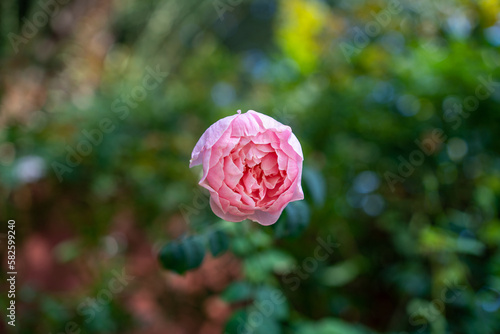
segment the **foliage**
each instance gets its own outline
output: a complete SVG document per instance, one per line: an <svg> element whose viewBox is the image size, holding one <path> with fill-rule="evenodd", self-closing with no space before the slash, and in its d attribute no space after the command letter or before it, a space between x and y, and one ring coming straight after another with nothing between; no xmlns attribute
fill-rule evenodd
<svg viewBox="0 0 500 334"><path fill-rule="evenodd" d="M0 4L1 39L0 170L0 220L17 219L17 261L24 266L18 277L18 333L64 332L72 321L85 333L136 333L152 330L176 333L220 332L235 333L463 333L500 333L500 164L499 120L500 90L500 7L497 1L330 1L309 0L275 1L90 1L76 0L61 6L55 16L15 52L8 32L22 33L24 17L31 19L40 9L38 2L6 0ZM264 227L251 222L231 223L220 220L211 212L206 192L197 185L200 169L188 169L191 151L203 130L219 119L240 110L257 110L291 126L304 148L304 201L290 204L276 225ZM137 278L92 313L82 302L106 292L114 270L123 268ZM0 304L4 310L8 301L2 294Z"/></svg>

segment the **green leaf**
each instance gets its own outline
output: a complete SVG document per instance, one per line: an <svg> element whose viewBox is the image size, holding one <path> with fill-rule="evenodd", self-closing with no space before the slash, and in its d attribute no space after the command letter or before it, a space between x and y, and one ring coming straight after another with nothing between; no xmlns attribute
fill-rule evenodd
<svg viewBox="0 0 500 334"><path fill-rule="evenodd" d="M248 254L251 253L254 247L250 241L249 238L243 237L239 236L241 237L234 237L231 244L233 253L239 256L243 257Z"/></svg>
<svg viewBox="0 0 500 334"><path fill-rule="evenodd" d="M282 332L279 322L274 318L269 316L253 306L252 306L245 310L238 310L233 314L227 323L224 332L226 334L238 334L242 333L263 334L281 334Z"/></svg>
<svg viewBox="0 0 500 334"><path fill-rule="evenodd" d="M308 225L310 221L310 212L309 207L305 201L297 201L288 204L285 210L286 214L285 219L280 219L274 226L275 235L277 238L290 237L296 237L300 235L305 229Z"/></svg>
<svg viewBox="0 0 500 334"><path fill-rule="evenodd" d="M208 242L211 254L215 257L222 254L228 250L229 246L229 239L227 235L224 231L220 230L215 230L209 235Z"/></svg>
<svg viewBox="0 0 500 334"><path fill-rule="evenodd" d="M259 309L264 310L268 309L271 311L267 315L274 318L278 320L286 320L289 316L289 306L285 296L282 291L273 287L267 286L262 286L257 289L256 293L254 305Z"/></svg>
<svg viewBox="0 0 500 334"><path fill-rule="evenodd" d="M77 240L70 240L59 243L54 249L54 253L55 257L59 262L64 263L68 262L78 257L81 253L82 248L80 244Z"/></svg>
<svg viewBox="0 0 500 334"><path fill-rule="evenodd" d="M360 257L356 258L353 258L336 264L325 269L322 275L321 280L324 285L329 286L342 286L348 283L353 280L359 275L363 268L366 264L366 260Z"/></svg>
<svg viewBox="0 0 500 334"><path fill-rule="evenodd" d="M248 310L247 320L245 329L247 329L246 333L261 334L271 334L269 333L277 334L281 334L282 332L280 324L276 318L272 317L253 307Z"/></svg>
<svg viewBox="0 0 500 334"><path fill-rule="evenodd" d="M202 263L204 256L204 246L199 237L190 236L180 241L172 242L164 246L160 252L159 257L161 264L167 269L169 269L181 274L187 271L198 267Z"/></svg>
<svg viewBox="0 0 500 334"><path fill-rule="evenodd" d="M252 244L253 245L258 248L267 248L271 245L273 241L272 236L271 236L263 230L259 229L258 229L248 234L248 239Z"/></svg>
<svg viewBox="0 0 500 334"><path fill-rule="evenodd" d="M459 237L456 244L456 248L458 252L479 256L484 253L485 249L485 245L479 241L471 238L463 237Z"/></svg>
<svg viewBox="0 0 500 334"><path fill-rule="evenodd" d="M196 268L201 265L203 261L205 252L205 248L203 243L200 237L193 236L188 238L183 241L183 248L185 249L186 259L187 270Z"/></svg>
<svg viewBox="0 0 500 334"><path fill-rule="evenodd" d="M238 310L232 314L230 318L226 324L224 331L224 334L236 334L243 333L243 329L246 324L248 315L246 311L244 310Z"/></svg>
<svg viewBox="0 0 500 334"><path fill-rule="evenodd" d="M221 297L224 301L231 303L232 302L236 302L251 299L252 297L253 291L252 287L249 283L241 281L232 283L222 294Z"/></svg>
<svg viewBox="0 0 500 334"><path fill-rule="evenodd" d="M323 318L325 319L318 322L304 322L300 323L295 332L299 334L364 334L373 333L373 332L360 326L356 325L352 325L344 321L339 319L329 318Z"/></svg>
<svg viewBox="0 0 500 334"><path fill-rule="evenodd" d="M323 206L326 196L326 182L323 176L320 172L315 169L311 168L304 168L303 175L304 182L307 189L311 196L316 206Z"/></svg>
<svg viewBox="0 0 500 334"><path fill-rule="evenodd" d="M282 273L283 272L287 272L293 266L294 260L290 255L282 251L274 249L269 250L256 253L244 259L243 265L245 276L249 281L256 282L262 282L266 280L269 274L276 272Z"/></svg>

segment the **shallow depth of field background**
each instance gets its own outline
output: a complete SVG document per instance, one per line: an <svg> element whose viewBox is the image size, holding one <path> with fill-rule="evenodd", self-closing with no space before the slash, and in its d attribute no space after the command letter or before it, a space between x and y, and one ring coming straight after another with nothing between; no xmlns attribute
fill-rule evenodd
<svg viewBox="0 0 500 334"><path fill-rule="evenodd" d="M491 334L500 332L500 223L498 213L500 194L500 4L497 0L447 1L222 0L98 1L75 0L46 9L53 17L44 25L42 7L38 1L3 0L0 4L0 204L2 271L0 332L41 333L293 333L301 334L426 333ZM214 215L206 203L206 194L197 185L201 168L188 169L191 149L209 125L237 111L257 110L291 126L301 143L305 157L303 186L307 199L289 208L273 228L249 222L227 224ZM17 306L16 331L6 325L6 220L16 219ZM168 242L180 245L187 240L207 248L183 247L187 265L196 267L197 257L204 256L201 266L182 275L161 267L156 254ZM215 231L222 231L214 246L230 249L217 257L210 254L209 246ZM146 90L143 79L153 70L169 74L150 81ZM326 241L335 244L327 256L316 248ZM41 21L29 28L34 16ZM93 133L94 144L86 138Z"/></svg>

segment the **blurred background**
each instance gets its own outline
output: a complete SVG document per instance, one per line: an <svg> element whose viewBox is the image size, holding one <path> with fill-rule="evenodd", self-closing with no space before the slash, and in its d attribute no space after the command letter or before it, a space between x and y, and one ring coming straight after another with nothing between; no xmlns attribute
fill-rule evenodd
<svg viewBox="0 0 500 334"><path fill-rule="evenodd" d="M427 333L500 334L500 150L498 114L500 103L500 4L498 0L392 1L342 0L209 0L205 1L3 0L0 4L0 240L2 261L0 333L295 333L300 334ZM191 151L204 130L220 118L235 114L237 109L263 112L290 126L300 141L305 154L303 185L307 199L290 205L277 223L269 228L251 222L231 223L221 221L207 206L207 194L197 184L202 168L188 168ZM7 220L16 220L16 327L7 325Z"/></svg>

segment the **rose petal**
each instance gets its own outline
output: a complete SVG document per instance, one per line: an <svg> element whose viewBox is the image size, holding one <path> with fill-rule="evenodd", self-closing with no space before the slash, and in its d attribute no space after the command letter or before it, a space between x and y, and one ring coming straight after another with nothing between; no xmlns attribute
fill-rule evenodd
<svg viewBox="0 0 500 334"><path fill-rule="evenodd" d="M249 194L251 194L253 191L254 190L259 188L257 181L252 174L253 173L245 173L245 174L242 178L243 183L245 187L245 191Z"/></svg>
<svg viewBox="0 0 500 334"><path fill-rule="evenodd" d="M220 218L230 222L240 222L246 219L248 218L246 216L242 216L234 215L229 213L223 212L219 204L217 204L215 198L212 196L210 199L210 205L213 212Z"/></svg>
<svg viewBox="0 0 500 334"><path fill-rule="evenodd" d="M265 186L269 189L274 189L277 183L281 178L280 176L276 175L275 176L271 176L267 177L266 175L263 179L264 179Z"/></svg>
<svg viewBox="0 0 500 334"><path fill-rule="evenodd" d="M260 132L261 132L261 128L258 122L252 117L247 113L239 115L240 117L235 118L231 125L233 136L238 137L246 137L255 135Z"/></svg>
<svg viewBox="0 0 500 334"><path fill-rule="evenodd" d="M226 131L230 126L234 119L238 118L240 114L236 114L238 115L229 116L222 119L218 121L208 128L203 134L196 144L191 156L190 167L198 165L202 163L203 154L206 150L211 148L220 138Z"/></svg>
<svg viewBox="0 0 500 334"><path fill-rule="evenodd" d="M220 163L211 168L208 172L206 179L207 183L216 191L218 191L222 185L224 178L224 172L222 162L220 162ZM202 179L203 183L204 179Z"/></svg>
<svg viewBox="0 0 500 334"><path fill-rule="evenodd" d="M266 212L258 210L254 210L256 211L251 215L248 218L259 223L260 224L266 226L274 224L279 218L282 212L282 209L281 211L271 212Z"/></svg>
<svg viewBox="0 0 500 334"><path fill-rule="evenodd" d="M227 156L224 160L224 173L223 177L225 182L230 188L234 188L239 182L242 176L243 176L243 172L236 166L230 156Z"/></svg>
<svg viewBox="0 0 500 334"><path fill-rule="evenodd" d="M288 164L288 160L289 158L284 152L279 149L276 150L278 166L279 170L286 170Z"/></svg>
<svg viewBox="0 0 500 334"><path fill-rule="evenodd" d="M246 113L248 114L255 118L256 121L260 124L263 129L272 129L277 132L284 131L287 129L290 129L290 127L282 124L269 116L266 115L255 111L254 110L250 110Z"/></svg>
<svg viewBox="0 0 500 334"><path fill-rule="evenodd" d="M199 183L210 191L211 196L210 204L215 214L223 219L230 221L241 221L248 218L258 222L263 225L270 225L277 221L285 206L292 201L303 199L304 195L301 186L301 180L303 153L300 144L290 128L263 114L251 110L246 113L227 117L215 123L203 134L193 151L190 167L203 162L203 176Z"/></svg>
<svg viewBox="0 0 500 334"><path fill-rule="evenodd" d="M263 157L261 161L261 167L265 175L269 175L274 174L278 172L278 168L277 155L274 153L270 153Z"/></svg>

